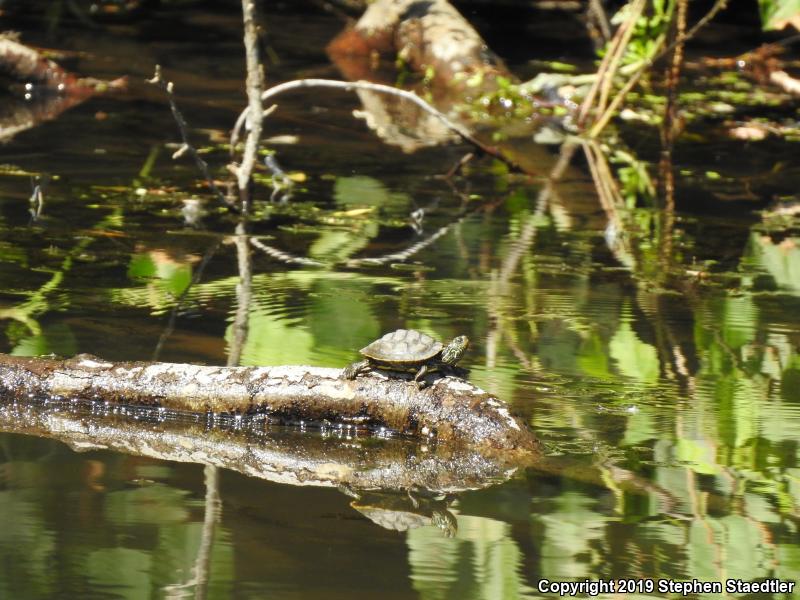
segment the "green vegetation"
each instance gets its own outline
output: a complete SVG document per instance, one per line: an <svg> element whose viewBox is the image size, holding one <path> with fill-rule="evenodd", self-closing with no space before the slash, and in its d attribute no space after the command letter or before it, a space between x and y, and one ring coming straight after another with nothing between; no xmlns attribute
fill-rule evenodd
<svg viewBox="0 0 800 600"><path fill-rule="evenodd" d="M628 2L610 22L630 26L628 40L607 41L595 57L606 78L579 72L562 57L551 74L521 85L504 77L463 110L503 142L520 142L530 170L522 174L487 156L460 161L467 145L425 146L414 156L384 143L362 124L346 125L354 100L297 93L272 120L270 134L292 133L276 155L292 178L291 196L269 198L283 179L259 162L248 224L251 276L242 273L237 216L214 206L191 164L170 162L175 126L166 108L139 91L75 109L0 148L0 351L22 356L87 352L113 360L160 360L243 365L309 364L340 368L354 360L359 347L400 326L418 329L443 340L464 332L475 342L463 361L471 380L501 399L529 422L545 444L546 460L491 488L438 499L454 513L459 528L452 538L430 525L406 531L383 530L332 489L293 488L228 473L220 474L220 515L208 514L206 474L199 467L105 452L86 443L79 453L46 439L0 433L0 598L203 596L210 598L283 596L373 598L388 594L428 599L540 597L538 579L674 578L681 580L796 578L800 565L797 537L800 511L800 231L796 98L734 62L760 66L758 53L687 62L673 99L680 119L671 118L662 72L671 60L681 1ZM153 53L187 60L175 77L215 179L227 177L227 131L215 129L240 107L240 55L222 66L171 39L153 42ZM281 69L330 70L326 57L310 57L308 41L332 26L272 5L278 49L300 29ZM795 1L759 2L765 29L791 25L799 10ZM57 170L41 215L31 220L29 176ZM240 39L217 13L192 22L210 39ZM131 25L92 33L109 48L124 44L139 29ZM555 123L562 154L539 144L540 122ZM572 104L535 107L540 93L568 88ZM207 589L198 591L199 556L208 551ZM198 84L198 73L217 68L218 78ZM217 528L210 541L203 532L207 515ZM173 30L153 16L147 30ZM581 121L581 101L593 96Z"/></svg>

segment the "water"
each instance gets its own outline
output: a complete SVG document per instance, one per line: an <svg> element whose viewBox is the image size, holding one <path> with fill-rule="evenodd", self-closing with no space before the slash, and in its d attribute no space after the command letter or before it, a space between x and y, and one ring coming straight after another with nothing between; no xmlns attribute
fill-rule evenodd
<svg viewBox="0 0 800 600"><path fill-rule="evenodd" d="M269 186L261 185L253 232L274 249L324 262L322 269L289 265L257 251L242 364L309 364L339 368L356 358L356 349L397 326L417 328L443 339L466 333L474 342L466 358L471 380L508 402L546 443L546 459L503 483L443 497L426 497L424 489L353 497L338 489L280 484L229 470L87 448L78 453L52 438L0 433L0 598L510 598L543 596L541 581L792 579L800 568L798 537L800 406L800 258L796 220L761 217L769 197L793 195L791 163L771 179L766 164L794 149L780 144L747 146L752 162L741 159L741 146L722 142L678 153L678 168L722 172L723 180L686 177L679 182L672 252L662 259L664 219L646 207L624 214L631 250L610 249L607 220L580 160L544 203L542 181L508 174L487 158L470 165L468 175L449 183L440 177L464 154L465 147L432 148L410 155L382 144L351 112L360 103L345 94L327 92L287 97L268 122L266 135L297 135L297 144L274 146L283 169L305 175L288 204L268 203ZM90 100L0 146L0 164L51 176L41 217L32 223L28 212L29 176L0 175L0 351L19 355L91 353L110 360L150 360L225 364L232 345L238 275L235 247L227 241L235 222L208 205L200 227L185 226L181 209L187 196L208 198L190 162L169 159L177 134L162 95L142 82L159 61L175 85L195 142L220 178L227 158L220 143L243 104L237 7L202 13L167 7L131 24L116 23L90 33L68 18L57 26L55 42L32 33L29 42L82 50L70 66L99 78L129 74L129 91ZM304 76L339 76L321 49L341 28L334 16L284 7L267 15L277 61L267 66L271 82ZM401 252L445 227L446 233L405 261L370 266L347 261ZM421 233L415 232L409 213L426 208ZM323 442L333 449L353 442L335 437ZM729 199L730 190L746 187L751 195ZM321 431L298 434L318 441Z"/></svg>

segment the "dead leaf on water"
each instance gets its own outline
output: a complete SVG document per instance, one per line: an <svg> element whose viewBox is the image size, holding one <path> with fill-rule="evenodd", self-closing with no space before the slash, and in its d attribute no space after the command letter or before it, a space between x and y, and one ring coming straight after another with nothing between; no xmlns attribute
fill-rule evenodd
<svg viewBox="0 0 800 600"><path fill-rule="evenodd" d="M344 211L338 211L331 214L332 217L343 218L354 218L363 216L367 215L371 213L375 210L375 207L366 207L364 208L357 208Z"/></svg>

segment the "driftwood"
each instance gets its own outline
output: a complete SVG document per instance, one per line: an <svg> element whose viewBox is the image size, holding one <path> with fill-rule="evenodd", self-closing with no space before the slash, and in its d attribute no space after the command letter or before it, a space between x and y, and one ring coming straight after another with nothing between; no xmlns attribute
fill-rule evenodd
<svg viewBox="0 0 800 600"><path fill-rule="evenodd" d="M9 34L0 34L0 87L8 87L8 91L17 92L4 98L0 110L0 142L7 142L19 133L43 122L57 118L61 113L98 93L124 88L126 84L125 78L107 82L91 78L79 78L33 49L20 43Z"/></svg>
<svg viewBox="0 0 800 600"><path fill-rule="evenodd" d="M124 87L127 81L123 78L109 82L91 78L82 78L64 69L55 62L45 57L36 50L21 43L8 34L0 34L0 74L20 84L26 84L25 92L45 91L88 96L110 89Z"/></svg>
<svg viewBox="0 0 800 600"><path fill-rule="evenodd" d="M345 78L351 81L362 80L395 84L399 74L375 58L382 56L403 64L404 70L417 76L410 79L419 81L424 75L424 81L412 87L419 95L429 99L436 108L469 131L472 142L482 151L503 160L514 168L528 174L543 175L551 169L554 161L553 154L543 145L557 142L564 138L560 120L547 113L540 114L534 111L528 119L509 119L504 126L501 120L494 124L475 121L465 106L475 105L480 97L487 98L504 94L504 81L518 81L464 17L446 0L375 0L356 23L339 34L327 47L328 53ZM375 94L367 90L357 90L364 109L357 113L381 139L410 153L426 146L450 143L455 139L451 131L410 103L394 97ZM530 96L524 99L533 106L553 106L549 103ZM487 110L499 110L501 115L505 109L501 107Z"/></svg>
<svg viewBox="0 0 800 600"><path fill-rule="evenodd" d="M377 0L370 4L363 15L353 27L347 29L328 45L329 54L340 56L367 57L374 53L397 55L411 71L421 73L427 70L433 80L450 85L459 81L463 83L467 77L474 76L490 79L498 75L512 77L502 62L490 49L478 33L447 0ZM348 78L366 78L369 73L361 73L355 77L356 72L347 73ZM357 69L357 62L351 66Z"/></svg>
<svg viewBox="0 0 800 600"><path fill-rule="evenodd" d="M264 414L273 423L313 427L342 425L363 431L385 430L448 444L467 446L476 452L522 458L539 453L539 443L527 427L512 417L504 403L466 381L451 377L440 378L421 391L411 382L376 373L349 381L340 378L341 370L300 366L258 367L221 367L163 363L111 363L84 354L69 360L19 358L0 354L0 398L24 400L29 398L101 401L114 404L149 406L198 414Z"/></svg>
<svg viewBox="0 0 800 600"><path fill-rule="evenodd" d="M78 78L66 71L53 61L44 57L37 51L20 43L7 34L1 34L0 39L0 73L20 83L28 83L48 88L53 91L66 91L78 87Z"/></svg>

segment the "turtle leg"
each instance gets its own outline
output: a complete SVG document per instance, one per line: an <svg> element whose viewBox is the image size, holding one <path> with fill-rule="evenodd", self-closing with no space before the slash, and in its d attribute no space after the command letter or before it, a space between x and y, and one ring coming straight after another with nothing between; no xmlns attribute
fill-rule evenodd
<svg viewBox="0 0 800 600"><path fill-rule="evenodd" d="M414 380L417 384L418 388L421 389L427 386L427 384L424 380L425 375L428 373L428 369L427 365L423 364L420 368L416 375L415 374Z"/></svg>
<svg viewBox="0 0 800 600"><path fill-rule="evenodd" d="M371 370L369 360L363 360L358 362L353 363L344 368L342 372L342 376L344 379L353 380L360 374L365 373Z"/></svg>

